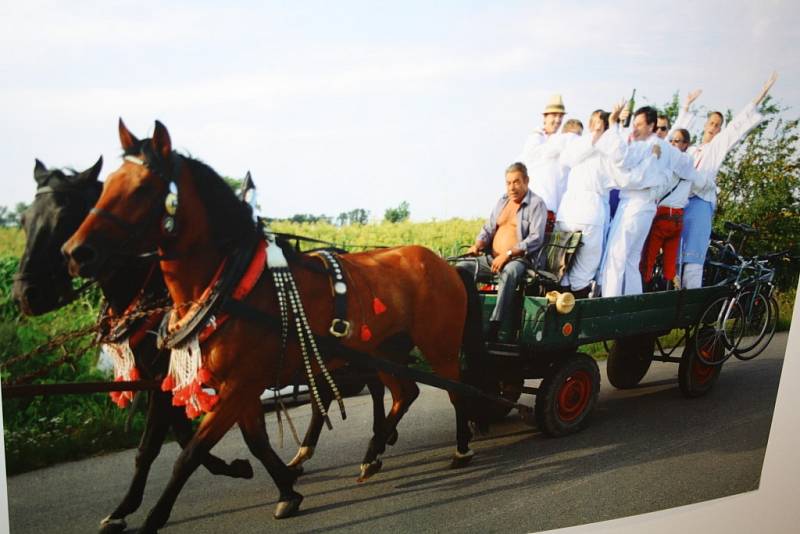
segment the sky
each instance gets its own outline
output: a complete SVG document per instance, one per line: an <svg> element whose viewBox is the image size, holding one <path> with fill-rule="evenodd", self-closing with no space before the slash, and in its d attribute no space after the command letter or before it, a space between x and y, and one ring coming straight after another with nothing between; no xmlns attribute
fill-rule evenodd
<svg viewBox="0 0 800 534"><path fill-rule="evenodd" d="M637 105L666 103L674 92L702 88L700 107L737 111L753 98L774 69L780 75L771 93L793 118L800 115L800 73L795 45L800 7L792 1L636 2L523 1L519 2L442 1L438 2L204 2L4 2L0 19L0 156L3 166L0 206L32 201L35 188L32 173L35 157L50 167L86 168L104 155L103 177L121 165L117 123L119 116L139 138L151 135L156 118L167 126L175 148L209 163L221 176L242 177L249 169L257 185L262 215L285 218L297 213L336 215L357 208L368 209L373 219L381 219L386 209L409 201L412 220L486 217L503 189L504 169L518 157L528 133L541 125L541 112L550 94L562 94L568 116L585 122L593 109L607 108L637 89Z"/></svg>

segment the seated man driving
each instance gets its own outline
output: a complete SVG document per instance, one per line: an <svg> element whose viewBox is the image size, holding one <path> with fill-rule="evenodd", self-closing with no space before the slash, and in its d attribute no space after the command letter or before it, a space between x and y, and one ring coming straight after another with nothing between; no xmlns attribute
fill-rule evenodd
<svg viewBox="0 0 800 534"><path fill-rule="evenodd" d="M498 295L496 304L490 319L488 341L496 341L500 325L513 301L513 295L519 281L544 242L547 210L543 200L528 189L529 179L526 166L518 162L507 167L505 175L506 193L500 199L494 208L487 223L483 227L467 254L477 256L476 260L463 260L456 265L457 268L475 272L478 277L492 273L498 275ZM478 255L483 251L487 255Z"/></svg>

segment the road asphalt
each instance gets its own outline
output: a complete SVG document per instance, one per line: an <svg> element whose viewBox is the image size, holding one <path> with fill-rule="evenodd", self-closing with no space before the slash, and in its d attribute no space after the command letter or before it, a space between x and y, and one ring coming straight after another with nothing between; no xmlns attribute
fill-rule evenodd
<svg viewBox="0 0 800 534"><path fill-rule="evenodd" d="M524 424L513 414L472 443L477 456L465 469L451 470L448 465L455 446L454 415L446 394L426 386L399 427L400 441L385 453L383 470L363 485L355 482L371 427L371 400L366 393L347 400L348 419L342 422L336 408L332 408L333 431L324 431L316 454L295 487L305 498L298 516L278 522L271 517L278 494L264 468L252 460L238 431L232 429L213 451L224 459L251 458L256 473L252 480L235 480L213 476L201 468L188 481L163 532L177 534L291 532L529 532L598 521L668 508L758 489L787 339L778 333L765 353L750 362L728 361L714 389L703 398L685 399L677 387L677 364L655 362L639 387L623 391L613 389L605 379L605 365L601 362L602 390L591 424L579 434L553 439ZM129 450L34 471L7 479L11 533L84 533L96 531L100 519L109 514L125 492L132 473L135 451ZM128 518L130 532L140 525L166 483L179 448L169 442L153 466L142 508ZM297 451L287 431L280 449L275 414L265 414L273 445L285 461ZM290 409L294 424L303 430L311 414L307 404ZM533 403L532 396L523 395L522 402Z"/></svg>

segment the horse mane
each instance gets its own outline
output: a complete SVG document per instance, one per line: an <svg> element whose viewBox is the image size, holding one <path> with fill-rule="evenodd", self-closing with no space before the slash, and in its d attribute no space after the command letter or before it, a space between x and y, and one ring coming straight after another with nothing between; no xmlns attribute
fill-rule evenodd
<svg viewBox="0 0 800 534"><path fill-rule="evenodd" d="M210 167L204 163L190 156L180 156L188 166L194 179L194 183L203 204L207 211L213 240L226 246L238 244L242 238L252 235L256 228L250 206L240 200L229 185Z"/></svg>
<svg viewBox="0 0 800 534"><path fill-rule="evenodd" d="M252 213L252 208L238 198L230 186L208 165L190 155L173 152L175 156L179 157L189 168L202 203L207 211L212 234L211 238L225 250L237 246L242 240L252 235L256 228ZM152 148L151 138L145 138L122 152L124 156L142 154L158 168L164 166L165 162Z"/></svg>

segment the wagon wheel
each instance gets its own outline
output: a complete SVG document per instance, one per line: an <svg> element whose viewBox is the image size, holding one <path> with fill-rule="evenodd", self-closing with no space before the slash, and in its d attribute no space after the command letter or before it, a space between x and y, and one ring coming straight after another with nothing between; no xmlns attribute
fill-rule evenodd
<svg viewBox="0 0 800 534"><path fill-rule="evenodd" d="M523 377L515 378L510 378L506 377L498 381L499 389L499 396L511 402L517 402L521 394L524 381ZM493 403L487 408L488 412L489 422L499 422L509 414L512 408L498 403Z"/></svg>
<svg viewBox="0 0 800 534"><path fill-rule="evenodd" d="M600 374L596 362L586 354L574 353L556 364L549 374L543 379L536 397L535 415L538 426L545 434L555 437L577 432L587 425L597 402L600 385Z"/></svg>
<svg viewBox="0 0 800 534"><path fill-rule="evenodd" d="M707 340L707 347L700 347L710 358L719 359L723 357L721 353L726 349L720 344L714 344L714 337L700 329L686 344L679 366L679 386L684 396L691 398L702 396L709 391L717 380L721 371L721 365L707 365L697 354L696 338L701 337ZM716 351L716 355L711 353Z"/></svg>
<svg viewBox="0 0 800 534"><path fill-rule="evenodd" d="M611 384L618 389L624 389L636 386L645 375L651 364L655 348L655 337L652 333L639 336L617 339L611 347L608 355L607 366L607 376Z"/></svg>

